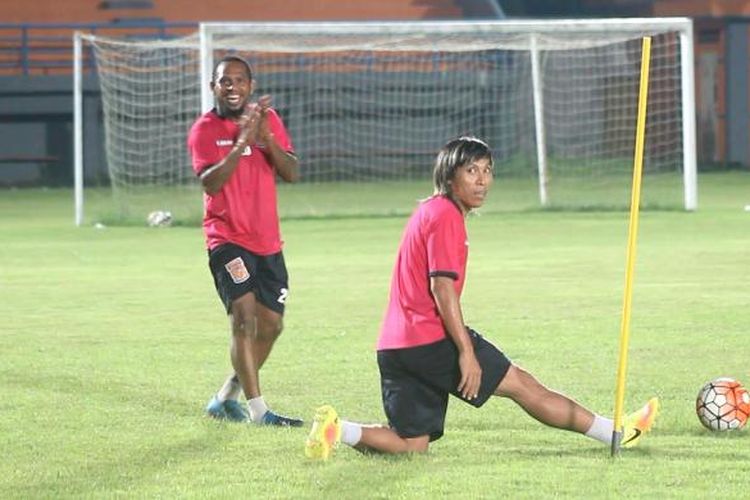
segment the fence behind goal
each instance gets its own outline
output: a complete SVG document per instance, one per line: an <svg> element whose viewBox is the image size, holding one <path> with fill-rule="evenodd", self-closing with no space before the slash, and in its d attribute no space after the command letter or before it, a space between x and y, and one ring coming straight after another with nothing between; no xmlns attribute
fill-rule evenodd
<svg viewBox="0 0 750 500"><path fill-rule="evenodd" d="M490 195L487 210L514 210L540 207L571 209L622 209L629 203L642 36L653 36L643 198L644 207L695 209L695 164L691 23L684 19L597 20L587 21L516 22L350 23L203 23L199 34L178 40L139 42L82 36L95 50L103 102L107 160L111 189L102 189L85 219L142 220L150 210L167 209L182 221L199 220L201 198L184 141L192 121L214 104L208 85L215 60L230 52L244 56L251 63L257 80L256 95L270 93L293 138L303 177L301 185L281 187L281 213L287 216L407 213L416 199L431 193L430 177L434 156L444 141L464 133L480 136L494 148L496 166L496 192Z"/></svg>

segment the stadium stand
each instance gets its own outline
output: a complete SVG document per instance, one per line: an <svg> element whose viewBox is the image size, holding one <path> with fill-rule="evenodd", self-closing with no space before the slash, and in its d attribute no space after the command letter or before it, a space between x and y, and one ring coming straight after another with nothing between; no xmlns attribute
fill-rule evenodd
<svg viewBox="0 0 750 500"><path fill-rule="evenodd" d="M286 0L282 2L261 2L257 0L247 0L241 3L231 0L213 0L209 2L197 2L193 0L114 0L95 2L88 0L68 0L64 2L30 2L23 0L4 0L0 5L0 18L17 22L52 23L95 22L112 21L116 18L149 18L172 22L176 21L267 20L359 20L460 18L468 4L475 3L450 0L364 0L349 2L338 0Z"/></svg>
<svg viewBox="0 0 750 500"><path fill-rule="evenodd" d="M497 7L493 0L367 0L352 2L343 2L339 0L321 0L314 2L303 0L290 0L270 4L252 0L244 1L241 9L234 0L213 0L209 2L196 2L189 0L104 0L96 2L82 0L36 3L19 0L6 0L0 3L0 19L11 22L0 23L0 76L13 74L40 75L68 73L71 66L71 39L74 29L107 36L148 37L173 37L187 34L195 30L200 21L269 21L292 20L304 21L456 19L471 17L497 18Z"/></svg>

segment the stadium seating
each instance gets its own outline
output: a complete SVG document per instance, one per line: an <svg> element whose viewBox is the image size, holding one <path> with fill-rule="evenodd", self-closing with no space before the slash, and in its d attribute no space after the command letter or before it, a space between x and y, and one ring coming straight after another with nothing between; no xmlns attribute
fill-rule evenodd
<svg viewBox="0 0 750 500"><path fill-rule="evenodd" d="M152 38L181 36L194 31L200 21L304 21L458 19L474 5L475 0L367 0L348 2L337 0L287 0L283 2L268 3L248 0L241 4L233 0L213 0L209 2L196 2L192 0L103 0L96 2L88 0L67 0L63 2L29 2L25 0L4 0L0 5L0 37L0 75L51 75L71 72L72 32L76 30L108 36Z"/></svg>

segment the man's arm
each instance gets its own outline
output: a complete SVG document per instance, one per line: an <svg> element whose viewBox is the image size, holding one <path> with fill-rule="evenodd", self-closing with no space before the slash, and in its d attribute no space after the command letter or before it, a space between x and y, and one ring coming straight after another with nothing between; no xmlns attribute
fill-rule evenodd
<svg viewBox="0 0 750 500"><path fill-rule="evenodd" d="M475 356L472 343L463 321L462 313L458 297L454 288L452 278L443 276L435 276L430 278L430 288L436 303L439 315L448 334L457 347L459 354L459 365L461 372L461 380L457 389L466 399L472 399L476 397L480 388L482 371Z"/></svg>
<svg viewBox="0 0 750 500"><path fill-rule="evenodd" d="M200 175L200 179L204 190L208 195L213 195L220 191L225 182L227 181L237 166L242 153L245 148L247 143L244 141L236 141L229 154L218 163L205 169Z"/></svg>
<svg viewBox="0 0 750 500"><path fill-rule="evenodd" d="M239 123L240 127L240 131L234 145L227 156L217 163L207 168L201 173L199 177L205 192L210 195L216 194L222 187L237 167L240 157L248 144L253 144L257 135L260 121L260 112L257 105L248 105L247 109L240 119Z"/></svg>
<svg viewBox="0 0 750 500"><path fill-rule="evenodd" d="M274 134L272 133L268 124L268 116L267 112L271 104L271 97L268 95L264 95L258 101L262 118L259 131L259 138L265 145L271 163L283 180L287 182L296 182L299 178L299 163L297 157L281 148L275 140Z"/></svg>
<svg viewBox="0 0 750 500"><path fill-rule="evenodd" d="M296 182L299 178L299 162L296 156L282 149L276 142L273 134L269 132L265 134L261 134L261 140L265 143L267 152L271 163L274 167L282 179L287 182ZM262 128L267 130L267 126Z"/></svg>

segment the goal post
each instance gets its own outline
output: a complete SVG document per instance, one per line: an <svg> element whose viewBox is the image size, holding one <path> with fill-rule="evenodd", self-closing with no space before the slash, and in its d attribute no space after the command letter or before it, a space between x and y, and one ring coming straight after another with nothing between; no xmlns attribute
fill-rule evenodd
<svg viewBox="0 0 750 500"><path fill-rule="evenodd" d="M694 55L694 48L693 25L689 19L685 19L684 25L680 32L680 41L682 96L682 128L684 172L684 209L691 211L696 210L698 205L697 196L697 151L696 128L696 109Z"/></svg>
<svg viewBox="0 0 750 500"><path fill-rule="evenodd" d="M74 37L74 158L75 223L80 226L85 223L122 224L144 224L149 212L161 209L176 210L180 223L192 223L200 218L200 191L190 165L186 143L187 127L198 116L200 98L197 35L164 40L113 38L75 32ZM84 58L96 71L83 74ZM96 144L83 144L92 139ZM98 94L99 98L95 104L93 97Z"/></svg>
<svg viewBox="0 0 750 500"><path fill-rule="evenodd" d="M449 137L471 133L485 138L495 151L497 176L504 177L486 208L626 208L636 115L640 41L643 36L653 36L652 91L647 123L644 168L644 202L647 206L697 209L692 22L684 18L527 21L343 22L202 23L196 36L170 41L135 42L86 36L82 39L94 48L101 82L108 172L115 195L126 207L133 192L154 184L195 187L184 143L191 121L214 105L208 84L216 60L228 52L244 56L257 72L257 94L269 93L289 130L302 165L303 183L346 183L377 185L428 180L435 153ZM316 207L307 207L312 214L327 213ZM148 117L163 126L154 128Z"/></svg>

